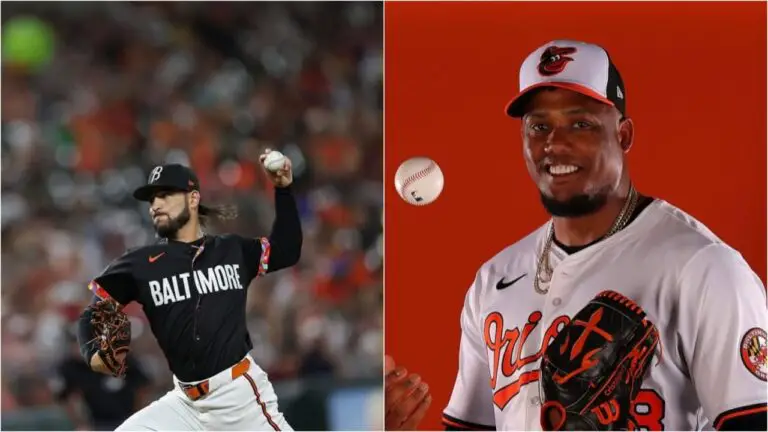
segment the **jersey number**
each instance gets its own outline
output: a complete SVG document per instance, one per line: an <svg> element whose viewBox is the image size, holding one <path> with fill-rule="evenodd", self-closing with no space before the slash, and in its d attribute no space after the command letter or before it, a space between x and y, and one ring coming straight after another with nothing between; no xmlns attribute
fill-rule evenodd
<svg viewBox="0 0 768 432"><path fill-rule="evenodd" d="M631 411L634 422L630 419L630 430L662 431L664 428L662 421L665 415L665 402L655 390L641 389L631 406Z"/></svg>

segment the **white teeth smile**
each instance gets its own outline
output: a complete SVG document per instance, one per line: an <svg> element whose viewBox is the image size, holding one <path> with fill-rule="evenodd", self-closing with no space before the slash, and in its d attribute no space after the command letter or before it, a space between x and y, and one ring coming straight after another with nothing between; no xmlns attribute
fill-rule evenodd
<svg viewBox="0 0 768 432"><path fill-rule="evenodd" d="M552 165L548 167L548 172L552 175L564 175L572 173L577 171L578 167L571 165Z"/></svg>

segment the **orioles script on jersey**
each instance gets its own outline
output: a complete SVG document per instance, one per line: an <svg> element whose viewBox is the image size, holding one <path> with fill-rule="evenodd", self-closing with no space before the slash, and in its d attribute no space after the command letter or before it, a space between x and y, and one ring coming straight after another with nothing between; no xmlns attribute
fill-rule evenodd
<svg viewBox="0 0 768 432"><path fill-rule="evenodd" d="M150 292L155 305L160 306L190 298L190 275L195 288L200 295L233 289L243 290L239 275L239 265L217 265L206 270L196 270L192 273L188 272L149 282Z"/></svg>
<svg viewBox="0 0 768 432"><path fill-rule="evenodd" d="M553 320L545 332L540 346L531 354L523 357L523 351L529 336L537 326L542 317L542 312L534 311L529 315L527 323L523 327L522 331L516 327L511 330L505 329L503 315L498 312L492 312L486 316L484 324L484 340L486 345L493 357L490 384L494 392L493 399L495 405L502 410L519 393L521 388L530 383L538 381L540 373L538 369L524 372L519 375L518 379L502 387L497 389L497 379L499 371L506 377L510 377L523 367L540 359L551 341L555 338L557 334L570 320L569 316L562 315Z"/></svg>

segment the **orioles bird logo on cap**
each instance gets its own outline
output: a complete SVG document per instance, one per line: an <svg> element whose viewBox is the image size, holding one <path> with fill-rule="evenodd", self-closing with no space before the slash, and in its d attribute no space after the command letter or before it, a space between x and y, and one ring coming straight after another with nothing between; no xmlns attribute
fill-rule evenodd
<svg viewBox="0 0 768 432"><path fill-rule="evenodd" d="M570 47L564 47L550 46L542 53L538 67L538 70L541 75L548 76L556 75L564 70L568 62L573 61L574 59L566 56L576 52L576 48Z"/></svg>

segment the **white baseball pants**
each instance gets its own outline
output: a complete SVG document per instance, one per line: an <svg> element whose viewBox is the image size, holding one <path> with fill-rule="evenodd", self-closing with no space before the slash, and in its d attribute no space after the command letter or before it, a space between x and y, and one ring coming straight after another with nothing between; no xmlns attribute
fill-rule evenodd
<svg viewBox="0 0 768 432"><path fill-rule="evenodd" d="M208 430L289 431L293 430L278 409L277 397L267 375L248 355L250 366L246 373L233 380L231 367L208 379L211 390L207 395L195 401L191 400L180 388L178 379L174 376L174 388L162 397L141 410L135 413L115 430L120 431L177 431Z"/></svg>

